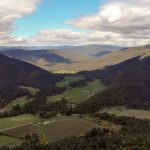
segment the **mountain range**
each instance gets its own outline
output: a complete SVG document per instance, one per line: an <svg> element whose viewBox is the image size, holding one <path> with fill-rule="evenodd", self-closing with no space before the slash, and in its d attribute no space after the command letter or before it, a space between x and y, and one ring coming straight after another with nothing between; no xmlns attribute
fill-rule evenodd
<svg viewBox="0 0 150 150"><path fill-rule="evenodd" d="M45 89L50 89L55 87L56 82L62 80L65 75L54 74L43 69L28 62L34 59L32 58L38 59L42 56L50 62L52 62L51 57L55 55L59 55L59 62L61 57L61 59L63 61L51 67L55 67L59 64L66 67L70 66L75 68L78 67L78 70L82 70L78 74L91 79L100 79L108 88L102 92L92 98L88 101L91 106L91 102L102 104L108 105L126 105L134 107L149 107L150 91L149 85L150 83L149 77L150 75L149 64L150 66L150 46L146 46L137 47L129 48L125 48L111 53L106 55L99 58L88 58L83 61L77 62L73 62L73 60L67 58L62 51L58 50L40 50L36 51L30 50L22 50L2 51L3 55L4 54L8 56L0 55L0 92L1 99L13 99L19 95L27 94L27 91L24 91L18 87L21 86L30 86L38 88L42 90ZM58 60L54 56L54 61ZM11 57L19 57L17 59ZM21 58L23 60L17 60ZM104 101L107 103L105 104ZM64 57L61 56L64 55Z"/></svg>
<svg viewBox="0 0 150 150"><path fill-rule="evenodd" d="M49 71L55 72L60 70L77 71L91 70L100 69L110 65L117 64L140 55L141 59L142 58L146 56L150 56L150 46L148 45L139 47L123 48L115 50L109 51L111 50L101 49L105 47L103 46L99 46L99 53L97 47L97 45L95 46L94 44L95 49L93 48L90 53L92 55L89 55L90 48L94 45L86 45L86 46L73 47L69 46L65 46L61 49L63 50L57 49L52 49L46 50L48 49L40 50L30 50L13 48L2 51L1 49L1 53L10 57L26 61L42 68ZM85 52L87 47L89 47L89 48L86 53L82 53ZM113 47L111 46L107 46L111 48ZM34 47L33 47L29 49L34 49ZM80 49L84 49L83 51ZM107 47L106 45L105 48Z"/></svg>
<svg viewBox="0 0 150 150"><path fill-rule="evenodd" d="M74 69L78 67L78 64L83 63L91 62L94 60L96 60L103 56L113 52L114 51L116 51L121 48L119 46L103 45L99 45L93 44L93 45L73 46L49 46L41 47L43 46L37 47L0 47L0 53L8 56L14 58L28 62L38 66L46 70L56 72L54 71L63 70L68 70L73 71ZM76 63L77 65L77 67L73 67L76 66ZM75 69L77 71L79 70L77 69ZM87 66L85 65L84 65L85 67ZM79 68L80 71L80 66Z"/></svg>
<svg viewBox="0 0 150 150"><path fill-rule="evenodd" d="M150 48L147 44L146 46L134 47L121 49L121 50L114 51L112 52L102 56L98 58L96 57L91 57L82 61L76 62L69 64L64 64L58 63L53 66L51 66L48 68L47 69L52 71L61 70L61 69L66 70L74 70L78 71L89 70L101 69L111 65L114 65L122 62L135 57L140 56L142 58L147 57L145 56L150 56Z"/></svg>

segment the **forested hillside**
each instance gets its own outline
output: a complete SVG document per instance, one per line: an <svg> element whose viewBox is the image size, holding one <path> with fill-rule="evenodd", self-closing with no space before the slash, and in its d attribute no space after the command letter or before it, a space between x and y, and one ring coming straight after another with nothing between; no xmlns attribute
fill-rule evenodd
<svg viewBox="0 0 150 150"><path fill-rule="evenodd" d="M1 100L0 98L1 103L4 99L10 100L22 95L28 95L29 93L27 90L23 89L22 89L18 86L29 86L41 89L45 89L52 88L55 84L56 82L61 80L63 77L62 75L58 75L50 73L35 66L25 62L7 57L2 55L0 55L0 96Z"/></svg>
<svg viewBox="0 0 150 150"><path fill-rule="evenodd" d="M148 57L141 59L138 56L134 58L126 61L117 65L111 66L106 68L102 70L97 70L89 72L83 72L79 73L89 78L97 79L101 79L104 84L107 85L108 88L94 96L80 106L80 110L84 112L92 112L106 106L114 106L123 105L128 107L139 108L144 108L149 109L150 107L150 78L150 58Z"/></svg>

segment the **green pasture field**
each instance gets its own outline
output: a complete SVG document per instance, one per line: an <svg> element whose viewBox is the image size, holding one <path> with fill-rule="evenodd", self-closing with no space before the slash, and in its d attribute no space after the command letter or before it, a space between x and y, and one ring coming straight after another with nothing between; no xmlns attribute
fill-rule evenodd
<svg viewBox="0 0 150 150"><path fill-rule="evenodd" d="M27 114L23 115L22 115L14 117L0 118L0 130L8 129L11 128L26 124L37 122L39 119L38 117L33 115Z"/></svg>
<svg viewBox="0 0 150 150"><path fill-rule="evenodd" d="M0 148L2 146L6 146L15 144L19 143L19 140L16 138L11 137L3 135L0 135Z"/></svg>
<svg viewBox="0 0 150 150"><path fill-rule="evenodd" d="M96 80L94 81L90 81L87 86L83 87L73 88L66 91L62 94L49 97L48 98L48 102L53 102L60 101L64 98L71 102L74 102L79 103L84 101L93 95L100 91L104 90L106 87L102 85L103 84L99 81L101 80Z"/></svg>
<svg viewBox="0 0 150 150"><path fill-rule="evenodd" d="M20 88L29 90L32 95L34 95L40 90L38 89L33 87L21 86L20 87Z"/></svg>
<svg viewBox="0 0 150 150"><path fill-rule="evenodd" d="M13 100L8 104L7 104L6 108L9 108L13 106L18 105L23 106L30 101L34 100L31 98L32 99L28 99L28 96L23 96L18 98L14 100ZM20 88L26 89L30 91L30 93L34 96L39 90L39 89L31 87L20 86Z"/></svg>
<svg viewBox="0 0 150 150"><path fill-rule="evenodd" d="M107 108L100 111L100 113L107 112L112 114L116 114L116 116L123 116L134 117L140 119L150 119L150 111L145 110L131 109L126 109L122 107L113 107L111 108L107 109L109 108Z"/></svg>
<svg viewBox="0 0 150 150"><path fill-rule="evenodd" d="M7 104L6 108L7 108L17 105L23 106L30 101L32 101L32 99L28 99L28 97L27 96L23 96L16 99L17 100L12 100L11 102Z"/></svg>

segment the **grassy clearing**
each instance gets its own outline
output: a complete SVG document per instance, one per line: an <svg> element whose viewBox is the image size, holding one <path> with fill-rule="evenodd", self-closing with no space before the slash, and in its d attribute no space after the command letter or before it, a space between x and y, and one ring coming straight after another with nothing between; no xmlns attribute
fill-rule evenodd
<svg viewBox="0 0 150 150"><path fill-rule="evenodd" d="M58 70L53 73L60 74L74 74L78 72L79 71L73 71L75 70L70 71L72 70Z"/></svg>
<svg viewBox="0 0 150 150"><path fill-rule="evenodd" d="M97 124L101 127L99 128L104 128L109 129L115 131L122 129L121 128L121 126L119 125L117 125L113 123L111 123L105 120L100 120L99 118L95 118L88 116L87 115L84 119L90 122L92 122Z"/></svg>
<svg viewBox="0 0 150 150"><path fill-rule="evenodd" d="M18 105L23 106L30 101L32 101L32 99L28 99L28 97L27 96L23 96L19 98L17 98L17 99L10 102L6 107L7 108L9 108L13 106Z"/></svg>
<svg viewBox="0 0 150 150"><path fill-rule="evenodd" d="M84 79L84 77L70 76L66 77L62 80L62 81L57 83L56 86L60 87L64 87L68 86L72 83L78 81L82 79Z"/></svg>
<svg viewBox="0 0 150 150"><path fill-rule="evenodd" d="M20 97L16 99L11 101L6 107L7 108L11 108L13 106L18 105L23 106L30 101L34 100L32 98L30 99L29 100L28 96L23 96L21 97ZM31 87L20 86L20 88L26 89L30 91L30 93L34 96L39 90L39 89Z"/></svg>
<svg viewBox="0 0 150 150"><path fill-rule="evenodd" d="M6 146L18 143L20 141L17 139L12 137L1 135L0 136L0 148L2 146Z"/></svg>
<svg viewBox="0 0 150 150"><path fill-rule="evenodd" d="M133 109L126 109L119 107L113 107L109 109L104 109L100 111L100 113L107 112L112 114L116 114L118 116L124 116L135 117L141 119L150 119L150 111L143 110Z"/></svg>
<svg viewBox="0 0 150 150"><path fill-rule="evenodd" d="M105 87L104 87L100 81L101 80L97 80L89 82L87 86L83 87L76 88L70 89L66 91L62 94L50 97L48 97L48 102L54 102L62 100L64 98L71 102L75 102L79 103L86 100L88 98L100 91L104 90Z"/></svg>
<svg viewBox="0 0 150 150"><path fill-rule="evenodd" d="M29 90L32 95L35 95L39 90L39 89L31 87L21 86L19 87L25 89Z"/></svg>
<svg viewBox="0 0 150 150"><path fill-rule="evenodd" d="M0 120L0 130L8 129L11 128L16 127L20 125L26 124L33 123L39 120L40 119L36 116L28 114L23 115L18 116L14 117L2 118Z"/></svg>

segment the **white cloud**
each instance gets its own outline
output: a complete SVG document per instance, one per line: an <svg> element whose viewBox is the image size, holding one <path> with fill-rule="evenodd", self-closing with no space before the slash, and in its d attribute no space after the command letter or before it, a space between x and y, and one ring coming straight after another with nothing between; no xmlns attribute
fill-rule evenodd
<svg viewBox="0 0 150 150"><path fill-rule="evenodd" d="M10 33L15 29L15 21L20 18L30 14L35 11L36 7L36 6L39 2L41 0L1 0L0 3L0 36L5 36Z"/></svg>
<svg viewBox="0 0 150 150"><path fill-rule="evenodd" d="M46 30L42 31L36 35L37 36L31 38L31 42L33 43L37 43L38 45L38 43L43 45L46 44L53 45L70 44L78 44L82 43L87 42L86 39L84 39L83 33L79 32L74 32L68 29L48 29L50 30Z"/></svg>
<svg viewBox="0 0 150 150"><path fill-rule="evenodd" d="M10 33L15 30L15 21L20 18L30 14L36 10L37 5L41 0L4 0L0 2L0 45L60 45L65 44L74 45L91 44L95 43L104 44L113 44L127 46L132 46L139 45L150 44L150 20L149 22L150 14L150 0L110 0L105 4L101 7L98 13L69 21L66 23L75 26L73 27L84 29L88 29L90 32L75 32L71 30L67 29L53 29L45 30L41 31L36 35L32 37L16 37L10 36Z"/></svg>
<svg viewBox="0 0 150 150"><path fill-rule="evenodd" d="M25 46L44 45L75 45L94 44L108 44L112 45L129 46L141 45L148 44L150 43L150 40L145 38L146 39L141 39L139 38L138 40L133 38L127 38L120 34L111 32L94 31L88 32L75 32L68 29L50 29L48 30L44 30L40 32L36 35L32 37L20 37L6 36L2 38L0 38L0 45L6 45L15 46L20 45Z"/></svg>
<svg viewBox="0 0 150 150"><path fill-rule="evenodd" d="M138 42L135 42L136 39L141 41L143 43L147 43L147 42L150 37L150 20L149 22L150 16L150 1L148 0L118 0L114 1L110 0L106 5L101 6L100 10L97 14L86 16L78 19L74 19L65 23L70 24L78 28L93 30L98 31L109 32L120 35L120 38L124 38L122 40L128 41L125 39L127 38L129 42L130 45L132 40L134 44Z"/></svg>
<svg viewBox="0 0 150 150"><path fill-rule="evenodd" d="M16 37L8 35L4 35L6 36L1 36L0 39L0 45L5 46L12 46L25 45L23 46L28 45L28 42L29 38L25 37Z"/></svg>
<svg viewBox="0 0 150 150"><path fill-rule="evenodd" d="M136 0L133 4L134 0L131 0L130 4L128 1L120 1L122 0L119 1L111 2L106 4L101 7L100 11L96 14L87 16L82 18L69 21L67 23L75 26L76 27L80 28L93 30L108 31L114 32L123 33L127 34L131 32L139 32L139 30L150 30L150 24L149 20L150 16L150 2L149 2L146 0Z"/></svg>
<svg viewBox="0 0 150 150"><path fill-rule="evenodd" d="M107 44L116 45L127 46L138 45L139 43L139 42L143 44L147 44L150 40L146 40L140 39L137 41L136 39L126 38L122 35L117 33L109 32L96 31L86 32L75 32L68 29L51 29L49 30L44 30L39 33L35 36L28 39L28 44L31 45L65 45L75 45L94 44L96 43L101 44Z"/></svg>

